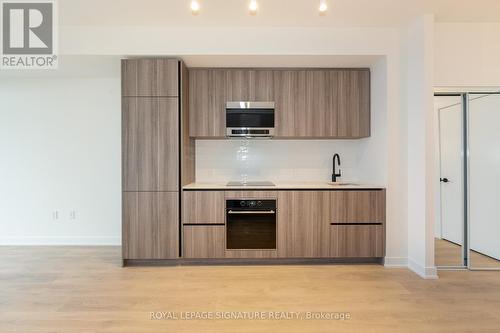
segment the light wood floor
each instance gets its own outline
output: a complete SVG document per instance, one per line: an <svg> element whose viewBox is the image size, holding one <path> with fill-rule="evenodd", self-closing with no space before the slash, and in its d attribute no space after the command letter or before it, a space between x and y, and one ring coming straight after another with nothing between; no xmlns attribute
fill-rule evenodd
<svg viewBox="0 0 500 333"><path fill-rule="evenodd" d="M440 266L462 266L462 253L461 255L462 248L461 246L448 241L443 239L439 239L435 238L435 265ZM473 251L471 251L471 268L500 268L500 261Z"/></svg>
<svg viewBox="0 0 500 333"><path fill-rule="evenodd" d="M424 280L406 269L391 269L376 265L252 266L120 267L120 247L0 247L0 332L30 333L35 332L244 332L498 332L500 323L500 272L440 271L440 280ZM352 319L345 321L317 320L259 321L238 320L158 321L149 320L150 311L303 311L349 312Z"/></svg>

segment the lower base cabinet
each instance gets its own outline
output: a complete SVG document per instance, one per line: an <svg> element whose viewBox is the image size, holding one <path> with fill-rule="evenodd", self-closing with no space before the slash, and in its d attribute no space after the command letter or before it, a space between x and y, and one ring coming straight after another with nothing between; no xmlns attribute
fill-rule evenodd
<svg viewBox="0 0 500 333"><path fill-rule="evenodd" d="M380 258L385 256L385 190L299 190L265 191L193 191L184 193L183 218L183 248L182 257L192 259L266 259L277 258L281 259L334 258ZM225 199L246 198L277 198L277 250L226 250L225 239Z"/></svg>
<svg viewBox="0 0 500 333"><path fill-rule="evenodd" d="M328 257L329 253L329 238L328 229L330 217L330 199L328 191L278 191L278 242L277 247L278 257L283 258L313 258Z"/></svg>
<svg viewBox="0 0 500 333"><path fill-rule="evenodd" d="M183 258L198 258L202 259L209 258L224 258L225 244L225 227L221 225L208 226L186 225L183 228Z"/></svg>
<svg viewBox="0 0 500 333"><path fill-rule="evenodd" d="M357 257L361 258L382 257L385 255L384 229L384 225L330 225L330 257L347 258Z"/></svg>
<svg viewBox="0 0 500 333"><path fill-rule="evenodd" d="M178 259L179 255L179 196L178 192L124 192L122 197L123 201L123 220L122 233L123 243L122 250L124 259Z"/></svg>

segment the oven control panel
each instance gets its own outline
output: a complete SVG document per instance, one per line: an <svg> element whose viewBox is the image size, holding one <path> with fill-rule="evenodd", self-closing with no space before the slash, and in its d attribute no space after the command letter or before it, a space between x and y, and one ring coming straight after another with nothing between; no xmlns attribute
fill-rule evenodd
<svg viewBox="0 0 500 333"><path fill-rule="evenodd" d="M236 209L240 210L253 209L276 209L276 200L269 200L267 199L263 200L254 199L250 200L227 200L226 203L226 208L229 209L235 210Z"/></svg>

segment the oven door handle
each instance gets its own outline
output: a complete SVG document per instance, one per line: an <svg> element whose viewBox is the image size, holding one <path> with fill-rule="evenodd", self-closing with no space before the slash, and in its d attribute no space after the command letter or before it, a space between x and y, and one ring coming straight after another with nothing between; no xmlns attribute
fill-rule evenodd
<svg viewBox="0 0 500 333"><path fill-rule="evenodd" d="M231 214L275 214L275 210L263 211L236 211L230 210L226 213Z"/></svg>

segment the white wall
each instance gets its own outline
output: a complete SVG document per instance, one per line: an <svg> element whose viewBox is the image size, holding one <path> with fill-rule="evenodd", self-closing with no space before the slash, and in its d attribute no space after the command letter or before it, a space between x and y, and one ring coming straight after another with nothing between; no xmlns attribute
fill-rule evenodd
<svg viewBox="0 0 500 333"><path fill-rule="evenodd" d="M121 244L121 148L120 81L119 58L80 57L63 61L61 70L49 73L18 73L3 72L0 77L0 171L2 179L0 189L0 244ZM54 220L52 215L54 210L60 210L59 220ZM70 219L69 215L72 210L76 210L76 219Z"/></svg>
<svg viewBox="0 0 500 333"><path fill-rule="evenodd" d="M379 184L387 186L388 176L389 153L388 138L388 102L387 59L384 57L371 65L371 92L370 99L371 107L370 132L370 137L358 140L358 145L357 149L358 159L356 172L358 181L374 184Z"/></svg>
<svg viewBox="0 0 500 333"><path fill-rule="evenodd" d="M435 51L434 60L434 86L439 87L500 87L500 46L499 40L500 32L500 23L435 23L434 46Z"/></svg>
<svg viewBox="0 0 500 333"><path fill-rule="evenodd" d="M423 277L431 278L437 276L434 264L434 226L435 208L434 194L435 166L435 122L433 106L433 83L431 70L433 62L433 19L432 15L425 15L409 25L406 40L407 93L408 123L407 127L408 143L407 159L408 167L408 261L409 267Z"/></svg>

